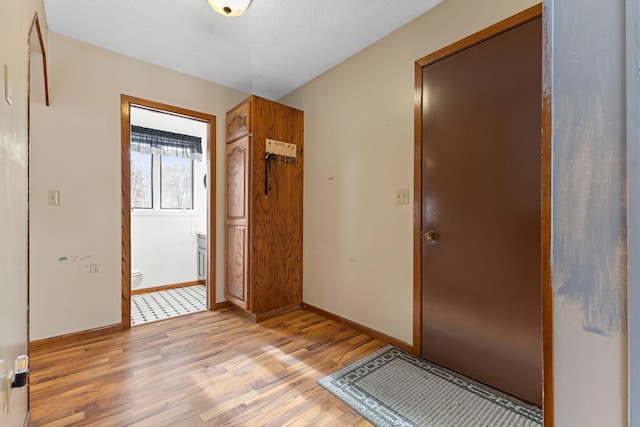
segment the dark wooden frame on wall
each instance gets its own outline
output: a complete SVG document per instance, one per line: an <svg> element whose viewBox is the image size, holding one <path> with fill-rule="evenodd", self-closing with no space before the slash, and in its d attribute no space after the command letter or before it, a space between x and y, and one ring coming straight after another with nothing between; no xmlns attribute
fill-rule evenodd
<svg viewBox="0 0 640 427"><path fill-rule="evenodd" d="M215 267L216 255L215 251L216 243L216 178L215 170L216 160L216 117L212 115L130 96L121 95L121 186L122 190L121 201L122 213L121 217L122 249L121 257L122 267L122 302L121 320L123 329L129 329L131 325L131 279L130 275L131 261L131 245L130 236L131 228L130 173L130 110L132 105L139 107L163 112L204 122L209 124L207 167L207 173L209 180L207 191L208 218L207 223L207 272L208 306L210 310L216 310Z"/></svg>
<svg viewBox="0 0 640 427"><path fill-rule="evenodd" d="M413 261L414 273L413 336L413 352L417 355L421 354L421 305L421 281L422 277L421 254L422 214L422 95L423 67L445 58L524 23L542 16L543 20L543 89L541 110L542 118L541 161L541 279L543 355L543 407L545 427L553 427L553 343L552 289L550 261L551 235L551 128L550 49L548 13L543 13L542 5L538 4L517 14L420 59L415 62L414 132L414 257Z"/></svg>
<svg viewBox="0 0 640 427"><path fill-rule="evenodd" d="M48 82L47 61L45 48L42 33L38 16L37 12L36 12L32 21L32 25L31 25L28 38L30 55L33 50L31 35L35 28L37 35L37 39L39 50L42 56L43 76L43 80L45 101L45 105L48 106L50 105L49 97ZM29 85L31 85L31 79L33 76L29 75ZM31 102L30 93L29 94L29 103Z"/></svg>

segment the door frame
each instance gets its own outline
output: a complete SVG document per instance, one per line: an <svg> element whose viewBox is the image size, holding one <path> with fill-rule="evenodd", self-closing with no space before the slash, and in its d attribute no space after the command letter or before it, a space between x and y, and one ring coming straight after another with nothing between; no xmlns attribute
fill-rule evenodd
<svg viewBox="0 0 640 427"><path fill-rule="evenodd" d="M130 114L131 106L135 106L158 111L199 121L208 124L207 167L208 184L207 189L207 272L206 276L207 298L207 307L213 311L216 305L215 266L216 255L215 251L216 245L216 169L216 116L192 110L135 97L121 94L121 203L122 211L121 222L122 243L121 247L122 277L121 317L122 329L129 329L131 325L131 222L130 177Z"/></svg>
<svg viewBox="0 0 640 427"><path fill-rule="evenodd" d="M553 427L553 346L552 288L550 263L551 247L551 111L549 31L551 23L547 20L548 14L543 12L542 4L538 4L521 12L415 61L414 112L414 232L413 243L414 247L413 268L414 273L413 306L413 353L420 356L422 344L421 340L422 332L421 316L422 308L422 266L421 262L422 208L422 129L423 69L427 66L531 20L542 17L543 21L542 43L543 47L542 94L541 183L541 273L542 329L543 389L543 415L545 427Z"/></svg>
<svg viewBox="0 0 640 427"><path fill-rule="evenodd" d="M31 355L30 310L31 284L31 148L31 103L33 100L31 96L32 79L40 79L40 73L37 77L31 73L32 63L32 53L39 53L41 56L43 85L44 91L44 104L50 107L48 84L47 61L45 48L38 13L35 11L32 21L27 39L28 50L27 79L27 170L27 302L27 314L26 318L27 322L27 355ZM29 410L31 403L31 391L30 387L27 396L27 407Z"/></svg>

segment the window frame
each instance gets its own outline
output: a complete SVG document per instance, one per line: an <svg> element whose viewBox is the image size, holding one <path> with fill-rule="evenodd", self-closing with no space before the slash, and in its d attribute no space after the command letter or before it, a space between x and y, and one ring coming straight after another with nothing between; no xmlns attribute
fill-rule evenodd
<svg viewBox="0 0 640 427"><path fill-rule="evenodd" d="M139 153L150 157L151 179L151 207L144 207L134 206L134 198L132 194L130 196L130 203L131 211L140 214L156 215L161 214L174 214L187 213L191 214L196 212L196 190L195 186L196 170L195 159L183 158L190 161L191 169L190 189L191 193L191 200L190 207L185 208L179 207L174 208L162 207L162 157L175 157L181 160L181 157L169 156L153 153ZM130 168L131 192L133 192L132 175L134 172L130 162Z"/></svg>
<svg viewBox="0 0 640 427"><path fill-rule="evenodd" d="M149 157L150 193L150 206L134 206L134 200L133 194L130 195L131 201L131 210L136 209L148 211L154 210L155 206L154 199L155 199L154 182L154 158L153 154L149 153L143 153L132 151L130 153L130 179L131 181L130 190L132 194L134 190L133 181L133 176L134 170L131 164L131 153L138 153L135 155L143 155Z"/></svg>

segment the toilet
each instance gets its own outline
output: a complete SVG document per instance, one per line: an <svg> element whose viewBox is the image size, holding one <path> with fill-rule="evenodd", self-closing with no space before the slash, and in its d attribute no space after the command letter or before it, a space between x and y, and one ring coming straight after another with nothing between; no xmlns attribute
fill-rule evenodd
<svg viewBox="0 0 640 427"><path fill-rule="evenodd" d="M131 288L134 289L138 288L141 284L143 279L143 271L139 269L132 268L131 273Z"/></svg>

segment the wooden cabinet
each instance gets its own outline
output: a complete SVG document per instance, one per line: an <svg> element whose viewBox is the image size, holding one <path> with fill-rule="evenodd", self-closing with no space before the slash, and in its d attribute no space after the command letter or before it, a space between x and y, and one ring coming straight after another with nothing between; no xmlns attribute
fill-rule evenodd
<svg viewBox="0 0 640 427"><path fill-rule="evenodd" d="M302 230L303 176L303 112L253 95L227 114L225 252L225 294L228 301L255 322L302 307ZM296 157L273 156L267 161L267 139L295 145Z"/></svg>

